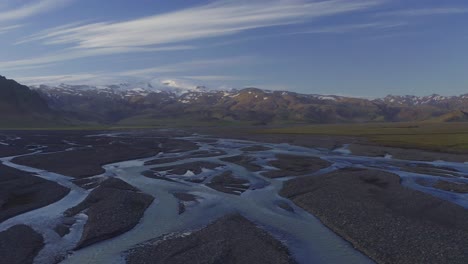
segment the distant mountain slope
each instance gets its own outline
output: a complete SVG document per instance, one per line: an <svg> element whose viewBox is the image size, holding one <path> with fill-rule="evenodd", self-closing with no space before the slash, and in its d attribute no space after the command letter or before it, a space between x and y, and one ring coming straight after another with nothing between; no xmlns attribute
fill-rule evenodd
<svg viewBox="0 0 468 264"><path fill-rule="evenodd" d="M464 122L468 121L468 113L464 111L458 110L457 110L447 113L435 118L432 120L430 121L443 122Z"/></svg>
<svg viewBox="0 0 468 264"><path fill-rule="evenodd" d="M5 127L29 126L38 125L44 125L44 122L49 123L53 122L54 114L48 106L47 101L42 98L37 91L32 90L28 87L20 84L13 80L8 79L0 75L0 126Z"/></svg>
<svg viewBox="0 0 468 264"><path fill-rule="evenodd" d="M384 98L373 100L330 95L301 94L287 91L272 91L255 88L247 88L239 90L210 90L203 86L180 86L176 81L164 81L160 82L93 86L81 85L66 85L50 86L42 85L33 87L48 103L51 108L84 121L88 120L116 124L122 122L132 124L140 124L142 120L183 119L195 121L233 121L248 122L254 124L268 124L278 122L295 122L318 123L368 122L435 121L441 122L452 121L465 121L465 117L459 114L468 109L468 95L447 97L436 95L422 97L412 96L388 96Z"/></svg>
<svg viewBox="0 0 468 264"><path fill-rule="evenodd" d="M42 99L36 91L32 90L28 87L20 84L13 80L6 79L6 78L0 75L0 114L5 115L18 115L36 113L47 113L49 109L46 101Z"/></svg>

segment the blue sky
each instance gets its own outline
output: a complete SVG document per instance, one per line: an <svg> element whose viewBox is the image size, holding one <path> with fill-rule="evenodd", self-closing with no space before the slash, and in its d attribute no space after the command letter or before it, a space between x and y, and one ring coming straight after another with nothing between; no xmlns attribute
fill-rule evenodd
<svg viewBox="0 0 468 264"><path fill-rule="evenodd" d="M205 85L209 87L239 88L253 86L268 89L290 90L303 93L332 94L375 97L391 94L408 94L425 95L435 93L446 95L468 93L468 0L323 0L319 1L297 0L169 0L0 0L0 74L27 84L54 83L97 84L156 79L173 79L185 84Z"/></svg>

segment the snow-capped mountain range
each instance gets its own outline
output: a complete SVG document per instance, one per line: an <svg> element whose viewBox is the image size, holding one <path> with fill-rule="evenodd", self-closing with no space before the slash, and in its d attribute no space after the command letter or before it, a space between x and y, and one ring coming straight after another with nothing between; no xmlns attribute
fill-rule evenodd
<svg viewBox="0 0 468 264"><path fill-rule="evenodd" d="M142 125L163 124L169 120L178 120L189 124L194 121L222 122L247 122L253 124L265 124L286 122L293 123L388 122L434 121L438 122L461 121L468 121L468 95L452 96L431 95L427 96L389 96L378 99L356 98L332 95L303 94L287 91L274 91L255 88L217 90L198 85L189 84L176 80L154 80L149 82L127 83L108 85L78 85L74 84L42 85L27 87L5 78L0 78L0 108L7 110L0 112L0 117L4 120L16 120L22 115L22 120L56 122L56 120L68 120L72 123L77 122L128 125Z"/></svg>
<svg viewBox="0 0 468 264"><path fill-rule="evenodd" d="M406 95L404 96L390 95L378 100L380 100L386 103L392 104L405 105L418 105L435 104L439 104L445 102L462 102L468 100L468 94L464 94L459 96L444 96L436 94L433 94L428 96L422 96Z"/></svg>
<svg viewBox="0 0 468 264"><path fill-rule="evenodd" d="M52 109L73 114L83 119L95 119L108 122L116 122L142 116L146 119L177 118L191 118L196 119L249 121L263 123L275 122L281 120L320 123L347 122L414 121L431 120L438 118L443 120L458 121L468 119L465 113L468 109L468 95L454 96L442 96L438 95L422 96L388 96L376 99L355 98L335 95L301 94L288 91L274 91L255 88L233 89L211 89L201 85L194 85L182 80L155 80L147 82L124 83L107 85L71 85L67 84L30 86L33 90L37 91L47 102Z"/></svg>
<svg viewBox="0 0 468 264"><path fill-rule="evenodd" d="M123 83L104 85L82 85L70 84L48 85L35 85L29 86L34 90L38 90L51 95L56 94L54 95L64 94L81 96L91 91L104 95L118 95L126 97L137 96L146 96L151 93L165 93L177 96L192 92L212 92L204 86L196 86L177 80L152 80L148 82Z"/></svg>
<svg viewBox="0 0 468 264"><path fill-rule="evenodd" d="M165 80L156 79L146 82L129 82L105 85L78 85L74 84L42 85L33 85L29 87L52 97L67 95L82 96L87 93L91 92L106 96L134 97L137 96L145 97L152 93L164 93L176 97L181 97L188 94L210 94L223 92L226 96L235 95L239 90L234 88L228 89L211 89L203 85L194 85L182 80L165 79ZM429 96L399 95L389 95L382 98L370 99L370 101L392 105L406 105L410 106L439 104L447 102L457 102L462 103L468 99L468 94L457 96L445 96L434 94ZM307 94L302 96L312 97L323 100L331 100L335 101L348 97L332 95ZM273 92L269 90L262 90L266 92ZM290 93L285 90L284 93Z"/></svg>

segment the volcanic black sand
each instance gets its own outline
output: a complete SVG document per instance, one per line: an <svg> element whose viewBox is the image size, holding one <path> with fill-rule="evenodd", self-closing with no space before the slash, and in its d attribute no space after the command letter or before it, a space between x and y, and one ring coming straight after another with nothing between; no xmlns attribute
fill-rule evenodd
<svg viewBox="0 0 468 264"><path fill-rule="evenodd" d="M234 176L231 171L226 171L212 178L210 183L206 184L208 186L218 191L227 193L232 194L239 195L246 191L250 186L248 181Z"/></svg>
<svg viewBox="0 0 468 264"><path fill-rule="evenodd" d="M213 170L224 166L225 165L212 162L202 161L197 161L193 162L189 162L170 166L159 167L143 172L142 175L149 178L181 183L181 182L176 180L184 180L182 181L201 183L205 181L206 177L199 175L205 170Z"/></svg>
<svg viewBox="0 0 468 264"><path fill-rule="evenodd" d="M0 233L0 263L11 264L32 264L35 257L43 247L44 245L43 237L39 234L29 227L25 225L16 225Z"/></svg>
<svg viewBox="0 0 468 264"><path fill-rule="evenodd" d="M430 161L441 160L455 162L464 162L468 161L468 154L463 154L449 153L429 151L417 149L411 149L409 148L405 149L393 147L387 147L374 145L362 144L351 144L349 148L355 156L356 155L375 157L383 157L386 155L391 155L394 159L411 160Z"/></svg>
<svg viewBox="0 0 468 264"><path fill-rule="evenodd" d="M415 164L411 166L407 166L399 167L404 171L435 176L448 177L458 177L460 176L456 173L459 172L450 168L441 167L437 167L424 164Z"/></svg>
<svg viewBox="0 0 468 264"><path fill-rule="evenodd" d="M439 181L433 186L436 188L443 190L460 193L468 193L468 184L464 183L456 183L444 181Z"/></svg>
<svg viewBox="0 0 468 264"><path fill-rule="evenodd" d="M258 131L264 129L264 127L249 127L232 129L232 128L209 128L193 128L190 130L203 134L223 138L228 138L253 141L257 142L272 143L280 144L285 143L293 145L327 149L332 149L340 147L344 145L358 141L359 142L363 140L355 137L339 136L313 135L301 134L278 134L258 133Z"/></svg>
<svg viewBox="0 0 468 264"><path fill-rule="evenodd" d="M171 264L183 264L187 263L196 264L210 264L221 263L226 264L261 263L279 264L296 263L290 255L286 247L267 233L240 215L231 215L219 219L205 228L195 232L187 236L177 236L166 238L160 238L149 242L128 252L127 261L128 264L160 263Z"/></svg>
<svg viewBox="0 0 468 264"><path fill-rule="evenodd" d="M210 151L212 152L206 151L194 151L188 155L184 155L176 157L166 158L162 158L156 159L149 161L146 162L145 165L155 165L159 164L170 163L188 159L196 158L211 157L223 155L225 154L225 152L220 150L215 150L217 151Z"/></svg>
<svg viewBox="0 0 468 264"><path fill-rule="evenodd" d="M315 177L296 178L285 183L281 195L291 199L298 205L316 216L327 226L350 242L357 248L380 263L467 263L468 249L467 239L468 235L468 211L459 206L420 192L406 188L400 185L400 178L396 175L379 171L354 169L345 169L328 174Z"/></svg>
<svg viewBox="0 0 468 264"><path fill-rule="evenodd" d="M174 197L176 197L179 201L179 214L183 214L186 210L187 204L193 203L197 203L198 199L198 197L192 194L187 193L177 192L178 193L173 193Z"/></svg>
<svg viewBox="0 0 468 264"><path fill-rule="evenodd" d="M244 167L248 170L254 172L256 172L262 170L262 166L255 164L255 159L252 157L248 155L240 155L232 157L224 158L223 158L220 160L233 163Z"/></svg>
<svg viewBox="0 0 468 264"><path fill-rule="evenodd" d="M313 173L330 166L332 164L328 162L319 158L313 157L298 156L294 155L278 154L280 155L276 155L276 160L269 162L269 166L270 165L279 169L280 170L276 170L262 173L263 176L271 178L275 178L289 176L298 176Z"/></svg>
<svg viewBox="0 0 468 264"><path fill-rule="evenodd" d="M7 157L20 155L29 153L33 152L25 148L22 147L20 148L16 146L6 145L1 145L0 143L0 157Z"/></svg>
<svg viewBox="0 0 468 264"><path fill-rule="evenodd" d="M266 151L271 150L271 148L260 145L256 145L256 146L247 147L240 149L243 151L249 152L253 152Z"/></svg>
<svg viewBox="0 0 468 264"><path fill-rule="evenodd" d="M11 168L0 163L0 222L17 215L39 208L58 201L69 193L69 189L58 184L32 175L28 173Z"/></svg>
<svg viewBox="0 0 468 264"><path fill-rule="evenodd" d="M191 172L194 174L199 174L201 173L203 169L211 169L211 170L222 166L224 165L210 162L206 162L196 161L198 162L193 162L175 165L173 166L164 167L160 167L153 169L153 171L166 172L172 175L184 175L189 172Z"/></svg>
<svg viewBox="0 0 468 264"><path fill-rule="evenodd" d="M77 248L82 248L97 242L111 238L123 233L133 228L140 220L147 207L151 204L154 198L149 195L139 192L139 190L119 179L111 178L102 183L98 188L94 189L84 201L75 207L69 209L66 213L67 216L73 216L83 211L88 216L88 220L84 228L83 234Z"/></svg>

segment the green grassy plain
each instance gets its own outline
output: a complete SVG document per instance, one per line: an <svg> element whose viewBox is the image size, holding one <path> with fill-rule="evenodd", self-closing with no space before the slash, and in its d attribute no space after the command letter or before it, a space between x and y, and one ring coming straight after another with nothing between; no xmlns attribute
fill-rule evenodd
<svg viewBox="0 0 468 264"><path fill-rule="evenodd" d="M370 143L383 146L424 149L429 150L468 153L468 122L460 123L429 122L409 123L376 123L354 124L332 124L318 125L296 124L276 124L272 127L261 128L250 123L246 122L208 120L204 121L191 119L157 119L141 116L137 118L128 119L112 125L104 125L85 123L70 125L58 125L37 120L31 120L24 125L24 121L16 124L15 120L5 120L0 123L0 130L117 130L163 128L198 128L209 127L222 130L229 129L229 131L244 130L248 133L263 134L289 134L343 136L357 137L367 139ZM1 123L9 125L1 125Z"/></svg>
<svg viewBox="0 0 468 264"><path fill-rule="evenodd" d="M231 121L205 120L199 120L187 118L173 118L157 119L144 116L139 116L122 120L117 123L108 125L96 123L89 123L72 121L66 122L48 122L31 119L31 120L20 119L0 120L0 130L118 130L141 129L174 128L178 128L209 127L227 128L244 127L252 126L251 122Z"/></svg>
<svg viewBox="0 0 468 264"><path fill-rule="evenodd" d="M275 128L258 130L257 133L280 134L296 134L319 135L342 136L362 137L367 139L372 143L385 146L408 148L415 148L439 151L445 151L464 152L468 151L468 123L380 123L358 124L309 125L299 126L293 126L285 128Z"/></svg>

